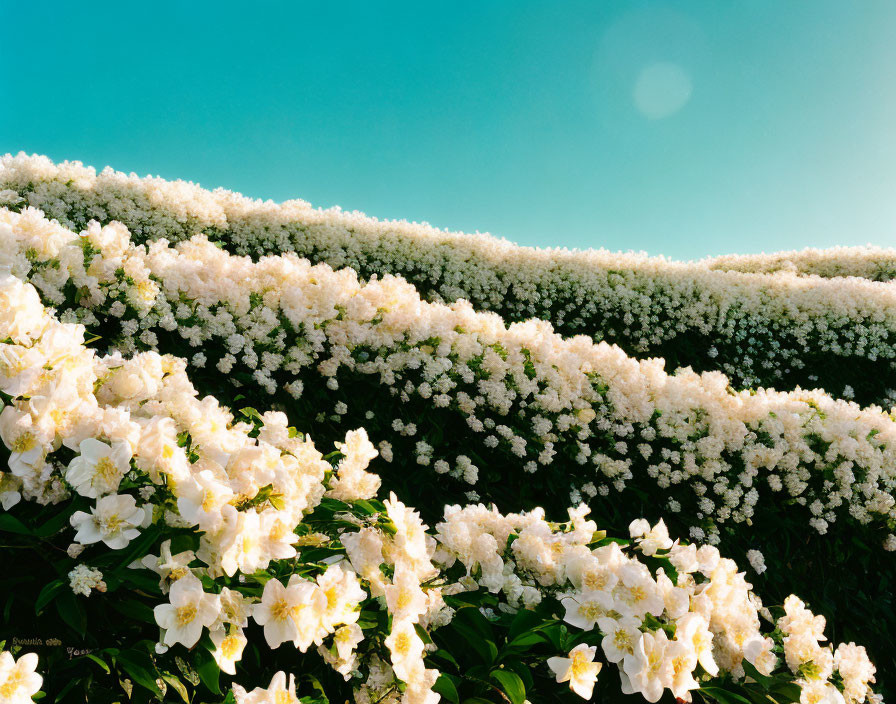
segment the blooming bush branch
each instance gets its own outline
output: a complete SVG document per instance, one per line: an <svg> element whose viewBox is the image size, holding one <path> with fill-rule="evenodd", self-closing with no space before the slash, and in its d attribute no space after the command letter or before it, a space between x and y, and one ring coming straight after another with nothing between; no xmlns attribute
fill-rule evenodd
<svg viewBox="0 0 896 704"><path fill-rule="evenodd" d="M183 241L203 232L234 252L255 257L291 251L337 268L352 267L363 277L402 275L428 299L449 302L466 298L477 310L493 310L511 322L537 317L548 320L563 334L583 334L618 344L631 355L664 357L670 366L723 371L737 387L766 386L780 389L821 386L832 394L889 407L896 403L896 310L893 287L860 278L829 280L781 269L780 256L761 257L758 264L721 259L715 262L679 263L638 254L525 248L486 235L453 233L402 221L382 221L339 209L319 210L298 199L280 204L249 199L222 189L207 191L191 183L127 175L107 169L98 174L76 162L52 163L48 158L21 155L0 160L0 204L38 207L74 230L84 228L91 220L124 222L141 242L156 240ZM833 271L886 279L893 268L893 250L830 254L837 264ZM806 270L830 274L830 267L813 267L810 262L827 257L783 255L786 261L807 261Z"/></svg>
<svg viewBox="0 0 896 704"><path fill-rule="evenodd" d="M805 520L822 535L840 517L871 527L887 549L895 549L896 423L888 412L832 398L821 392L733 391L722 374L664 373L661 360L635 361L617 348L583 338L564 339L539 320L505 326L494 314L475 313L467 304L426 304L409 284L391 277L362 284L351 270L335 270L287 255L253 261L230 255L198 236L173 248L164 241L135 247L121 225L93 226L78 236L29 209L20 214L0 209L1 260L30 281L69 318L103 327L108 347L126 353L162 346L173 337L188 349L202 349L189 359L194 368L214 367L241 388L244 383L301 398L306 385L317 384L324 394L363 384L377 397L376 434L384 459L401 448L435 473L451 475L486 495L491 487L470 453L490 464L535 473L558 457L573 459L576 467L563 478L551 472L551 484L567 482L572 502L625 489L631 483L651 484L668 493L668 510L692 516L693 537L715 541L718 522L750 523L762 498L803 505ZM418 424L413 404L452 420L473 452L458 453L457 434L446 437ZM349 410L350 394L328 415L339 425Z"/></svg>
<svg viewBox="0 0 896 704"><path fill-rule="evenodd" d="M566 684L579 695L590 695L604 666L617 669L622 689L656 702L666 689L688 702L693 691L725 704L725 692L772 693L784 701L878 701L871 687L876 671L861 646L822 647L824 621L791 596L774 631L761 631L761 603L734 564L713 547L673 543L663 523L632 522L629 540L610 538L587 518L587 506L569 510L569 522L549 523L542 510L506 515L484 505L450 506L434 531L393 494L383 503L373 497L379 485L366 466L375 454L363 431L351 435L326 459L277 412L244 411L239 421L212 397L200 398L185 374L185 361L152 353L101 356L85 346L83 326L59 322L42 306L35 288L8 274L0 276L1 433L17 501L10 507L36 509L0 523L45 556L48 543L75 541L52 565L62 576L39 591L33 608L39 612L55 601L65 622L86 635L82 598L122 601L131 621L148 612L149 624L84 658L110 675L113 667L144 694L162 697L169 686L189 702L188 683L217 693L220 672L240 675L248 647L257 655L261 641L273 652L289 643L303 655L303 683L278 672L267 688L235 686L227 698L238 702L297 701L297 686L322 690L314 667L327 667L358 702L433 702L494 693L517 704L544 683ZM35 690L34 657L26 656L17 675L5 654L0 661L0 697L5 676L12 695ZM470 648L481 652L484 663L470 668L461 664ZM472 646L470 628L484 636ZM467 647L446 649L460 637ZM157 643L144 636L156 626Z"/></svg>

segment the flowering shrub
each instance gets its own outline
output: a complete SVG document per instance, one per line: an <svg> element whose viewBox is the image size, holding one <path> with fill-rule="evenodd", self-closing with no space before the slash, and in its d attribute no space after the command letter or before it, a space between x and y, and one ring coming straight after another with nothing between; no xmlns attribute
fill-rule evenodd
<svg viewBox="0 0 896 704"><path fill-rule="evenodd" d="M839 246L826 249L808 248L796 251L776 252L772 254L750 255L728 255L706 258L701 262L711 269L757 273L791 272L797 274L828 278L843 277L856 277L877 281L890 281L896 277L896 249L868 245L860 247Z"/></svg>
<svg viewBox="0 0 896 704"><path fill-rule="evenodd" d="M493 314L476 313L466 304L441 305L423 302L411 286L392 276L361 284L352 270L335 270L287 255L253 261L228 254L199 236L172 248L164 240L136 248L121 225L91 226L81 237L45 219L38 210L26 209L22 214L0 209L0 260L34 283L46 300L64 309L67 316L101 328L107 347L128 354L178 341L196 369L213 368L234 382L300 400L309 386L331 396L334 423L342 426L360 384L371 389L378 414L365 413L386 460L398 451L416 457L416 464L469 485L468 499L492 494L492 485L509 477L484 466L534 473L564 457L566 475L543 471L553 488L565 486L573 501L623 491L630 485L664 489L669 510L690 517L693 537L716 541L720 522L751 522L762 496L782 495L801 508L803 520L822 535L840 515L872 530L887 549L895 549L896 424L890 414L813 392L733 392L721 374L664 373L661 360L635 361L607 343L595 344L583 337L563 340L547 323L532 321L507 327ZM351 389L345 400L332 400L341 385ZM452 434L437 431L450 422Z"/></svg>
<svg viewBox="0 0 896 704"><path fill-rule="evenodd" d="M737 387L770 386L778 389L823 387L835 395L890 407L896 402L896 290L884 284L856 278L835 281L780 270L773 274L737 272L738 263L727 259L705 263L678 263L641 255L524 248L488 236L450 233L407 222L382 221L337 209L317 210L304 201L261 202L224 190L207 191L187 182L130 176L107 169L99 174L75 161L55 165L46 158L21 155L0 160L0 204L38 207L70 228L83 229L91 220L124 222L141 242L163 238L179 242L201 232L236 253L256 256L293 251L316 262L355 269L363 279L387 273L404 276L425 298L450 302L463 297L480 310L493 310L511 322L536 316L549 321L563 334L584 334L618 344L631 355L663 357L670 368L684 366L725 372ZM846 259L840 269L858 273L874 267L877 254L858 251L849 255L833 254L835 260ZM761 271L781 268L774 255L767 262L739 267ZM881 269L889 272L892 252L880 254Z"/></svg>
<svg viewBox="0 0 896 704"><path fill-rule="evenodd" d="M688 702L695 692L718 703L771 699L786 702L880 702L872 689L877 671L860 645L823 646L825 621L792 595L781 608L765 609L733 562L714 548L673 542L664 524L637 520L629 526L630 540L610 538L589 519L587 506L570 509L568 522L548 522L540 509L509 515L483 505L449 506L433 531L395 495L378 502L379 479L367 469L376 452L362 429L353 432L326 458L278 412L242 411L240 420L212 397L199 398L185 372L185 360L153 353L101 356L85 345L82 325L61 322L42 306L35 288L8 274L0 276L1 439L7 454L1 527L6 550L21 550L6 599L3 630L13 629L13 649L29 639L23 629L45 626L52 606L67 642L40 641L43 679L34 673L37 656L0 653L0 702L26 702L42 685L51 701L136 701L321 702L353 696L356 702L506 701L522 704L530 694L552 699L633 692L654 703L667 691Z"/></svg>

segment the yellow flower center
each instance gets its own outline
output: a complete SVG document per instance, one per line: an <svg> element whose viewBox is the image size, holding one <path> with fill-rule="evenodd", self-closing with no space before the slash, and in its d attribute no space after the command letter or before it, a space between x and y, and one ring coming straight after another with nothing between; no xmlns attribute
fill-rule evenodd
<svg viewBox="0 0 896 704"><path fill-rule="evenodd" d="M589 572L585 575L583 582L586 587L591 590L604 590L608 582L606 574L600 571L595 571Z"/></svg>
<svg viewBox="0 0 896 704"><path fill-rule="evenodd" d="M692 641L694 649L699 653L707 649L711 641L704 631L695 631Z"/></svg>
<svg viewBox="0 0 896 704"><path fill-rule="evenodd" d="M594 601L589 601L579 605L579 614L588 620L595 621L606 613L605 609L598 603Z"/></svg>
<svg viewBox="0 0 896 704"><path fill-rule="evenodd" d="M614 645L619 650L631 653L633 652L633 637L624 629L620 628L615 631L613 638Z"/></svg>
<svg viewBox="0 0 896 704"><path fill-rule="evenodd" d="M325 591L325 593L327 600L327 605L329 609L334 608L338 603L338 598L339 598L337 586L334 586L329 589Z"/></svg>
<svg viewBox="0 0 896 704"><path fill-rule="evenodd" d="M411 645L411 640L409 636L406 632L401 632L395 639L393 645L393 651L401 655L405 655L410 651Z"/></svg>
<svg viewBox="0 0 896 704"><path fill-rule="evenodd" d="M257 545L257 541L255 536L251 533L247 533L242 540L242 552L245 554L250 554L254 550Z"/></svg>
<svg viewBox="0 0 896 704"><path fill-rule="evenodd" d="M104 533L111 534L116 532L120 529L124 522L118 514L113 514L103 519L101 526Z"/></svg>
<svg viewBox="0 0 896 704"><path fill-rule="evenodd" d="M687 659L683 656L678 656L680 657L673 658L672 663L673 669L675 676L677 676L689 670Z"/></svg>
<svg viewBox="0 0 896 704"><path fill-rule="evenodd" d="M412 600L412 595L410 590L404 589L400 589L398 597L396 601L396 609L400 610L406 608L411 604Z"/></svg>
<svg viewBox="0 0 896 704"><path fill-rule="evenodd" d="M231 660L235 658L239 653L241 642L237 636L232 635L225 637L221 644L221 652L225 659Z"/></svg>
<svg viewBox="0 0 896 704"><path fill-rule="evenodd" d="M275 693L275 704L291 704L295 701L293 697L285 690L281 690Z"/></svg>
<svg viewBox="0 0 896 704"><path fill-rule="evenodd" d="M35 436L29 432L23 432L12 442L12 452L23 453L29 451L35 445Z"/></svg>
<svg viewBox="0 0 896 704"><path fill-rule="evenodd" d="M589 666L592 663L590 661L584 652L579 651L572 655L572 661L570 665L570 670L573 677L578 677L587 673Z"/></svg>
<svg viewBox="0 0 896 704"><path fill-rule="evenodd" d="M118 474L117 468L109 457L103 457L97 462L95 471L98 478L107 483L112 483Z"/></svg>
<svg viewBox="0 0 896 704"><path fill-rule="evenodd" d="M178 625L182 627L187 625L193 621L196 617L198 612L196 606L191 604L177 608L177 619Z"/></svg>
<svg viewBox="0 0 896 704"><path fill-rule="evenodd" d="M211 512L215 508L216 502L216 495L211 490L206 490L201 506L202 510L206 512Z"/></svg>
<svg viewBox="0 0 896 704"><path fill-rule="evenodd" d="M288 533L287 526L281 521L277 521L273 526L270 532L269 536L272 541L279 541L283 539Z"/></svg>
<svg viewBox="0 0 896 704"><path fill-rule="evenodd" d="M278 620L283 621L290 617L291 608L289 604L284 598L276 602L271 609L272 615Z"/></svg>
<svg viewBox="0 0 896 704"><path fill-rule="evenodd" d="M137 289L140 296L144 301L150 302L154 300L156 295L156 289L154 285L151 281L142 281L137 284Z"/></svg>
<svg viewBox="0 0 896 704"><path fill-rule="evenodd" d="M4 698L4 700L12 700L14 696L23 684L24 678L20 671L14 670L3 685L0 685L0 697Z"/></svg>

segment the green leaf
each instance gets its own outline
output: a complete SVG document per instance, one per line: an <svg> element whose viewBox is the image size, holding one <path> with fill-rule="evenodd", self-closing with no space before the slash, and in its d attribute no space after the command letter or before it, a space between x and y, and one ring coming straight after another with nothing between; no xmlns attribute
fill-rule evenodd
<svg viewBox="0 0 896 704"><path fill-rule="evenodd" d="M154 625L156 624L153 609L149 606L135 599L128 598L122 599L115 598L108 600L109 605L114 609L129 619L140 621Z"/></svg>
<svg viewBox="0 0 896 704"><path fill-rule="evenodd" d="M534 681L531 672L530 666L518 660L511 660L504 663L505 668L512 670L522 679L526 689L531 691L534 687Z"/></svg>
<svg viewBox="0 0 896 704"><path fill-rule="evenodd" d="M485 639L476 629L466 624L456 622L451 624L451 628L455 629L466 639L467 643L479 656L482 661L488 664L492 664L497 657L498 653L497 647L493 641Z"/></svg>
<svg viewBox="0 0 896 704"><path fill-rule="evenodd" d="M536 628L544 623L544 619L533 611L522 609L514 616L509 630L508 637L512 640L529 630Z"/></svg>
<svg viewBox="0 0 896 704"><path fill-rule="evenodd" d="M79 684L83 682L77 678L71 678L68 682L56 696L54 701L58 703L66 701L66 695Z"/></svg>
<svg viewBox="0 0 896 704"><path fill-rule="evenodd" d="M111 673L111 669L109 665L103 660L97 656L90 653L86 653L85 657L97 663L107 674Z"/></svg>
<svg viewBox="0 0 896 704"><path fill-rule="evenodd" d="M490 673L491 678L498 682L513 704L522 704L526 699L526 691L525 686L521 678L516 674L507 670L495 670Z"/></svg>
<svg viewBox="0 0 896 704"><path fill-rule="evenodd" d="M186 704L190 704L190 700L188 691L185 685L175 675L168 673L162 673L162 678L165 682L176 690Z"/></svg>
<svg viewBox="0 0 896 704"><path fill-rule="evenodd" d="M0 531L25 535L31 535L32 531L19 520L6 512L0 513Z"/></svg>
<svg viewBox="0 0 896 704"><path fill-rule="evenodd" d="M329 700L326 695L324 687L318 678L313 675L305 675L302 679L308 680L311 684L314 690L319 693L320 697L316 701L321 702L324 704L329 704Z"/></svg>
<svg viewBox="0 0 896 704"><path fill-rule="evenodd" d="M197 653L195 668L199 676L202 683L213 693L220 696L221 692L219 684L220 673L220 669L213 657L207 651L199 650Z"/></svg>
<svg viewBox="0 0 896 704"><path fill-rule="evenodd" d="M752 704L750 700L737 693L719 687L709 686L703 686L697 691L717 701L721 704Z"/></svg>
<svg viewBox="0 0 896 704"><path fill-rule="evenodd" d="M156 694L161 695L161 691L156 683L158 673L151 658L147 653L134 650L121 651L116 658L116 662L134 682Z"/></svg>
<svg viewBox="0 0 896 704"><path fill-rule="evenodd" d="M64 590L55 601L56 609L63 621L82 637L86 636L87 626L87 620L85 611L83 605L71 590Z"/></svg>
<svg viewBox="0 0 896 704"><path fill-rule="evenodd" d="M42 588L35 602L35 615L40 614L47 605L60 594L66 585L64 580L60 578L49 583Z"/></svg>
<svg viewBox="0 0 896 704"><path fill-rule="evenodd" d="M511 641L508 645L509 648L527 648L533 645L546 642L548 640L543 636L536 632L529 632L521 635Z"/></svg>
<svg viewBox="0 0 896 704"><path fill-rule="evenodd" d="M33 535L43 538L49 537L54 535L69 525L69 520L75 511L75 506L72 505L49 519L33 531Z"/></svg>
<svg viewBox="0 0 896 704"><path fill-rule="evenodd" d="M775 678L761 674L756 668L755 666L745 659L742 662L742 666L746 674L753 678L758 683L762 685L765 690L770 689L776 682Z"/></svg>
<svg viewBox="0 0 896 704"><path fill-rule="evenodd" d="M440 695L446 700L455 704L459 704L459 697L453 677L446 673L441 673L435 684L433 685L432 690Z"/></svg>
<svg viewBox="0 0 896 704"><path fill-rule="evenodd" d="M443 649L439 649L432 653L427 656L429 658L436 659L440 659L450 663L456 668L459 669L459 665L457 661L453 655L448 651Z"/></svg>

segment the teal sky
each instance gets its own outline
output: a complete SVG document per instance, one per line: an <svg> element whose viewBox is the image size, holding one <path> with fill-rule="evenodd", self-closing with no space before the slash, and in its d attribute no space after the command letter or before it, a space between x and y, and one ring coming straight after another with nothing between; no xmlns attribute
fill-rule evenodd
<svg viewBox="0 0 896 704"><path fill-rule="evenodd" d="M128 171L191 180L276 200L301 197L318 206L339 205L383 218L404 218L467 231L487 231L523 244L641 250L681 258L843 244L896 244L896 1L788 0L636 2L589 0L581 2L364 2L3 3L4 36L0 46L0 152L23 150Z"/></svg>

